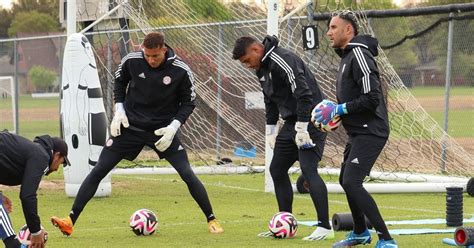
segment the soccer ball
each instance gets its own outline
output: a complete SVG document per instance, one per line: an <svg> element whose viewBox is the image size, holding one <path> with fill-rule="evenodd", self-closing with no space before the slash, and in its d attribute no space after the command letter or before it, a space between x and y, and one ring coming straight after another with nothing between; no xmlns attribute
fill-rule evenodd
<svg viewBox="0 0 474 248"><path fill-rule="evenodd" d="M31 240L31 234L26 224L25 223L20 229L18 233L17 238L19 241L21 243L25 245L30 245L31 243L30 238ZM44 235L45 242L46 242L48 238L47 233L45 230L43 226L41 226L41 228L45 233L45 237Z"/></svg>
<svg viewBox="0 0 474 248"><path fill-rule="evenodd" d="M319 130L321 130L323 132L331 132L335 130L339 127L341 123L341 119L340 117L336 115L335 117L326 124L319 123Z"/></svg>
<svg viewBox="0 0 474 248"><path fill-rule="evenodd" d="M328 101L327 100L323 100L323 101L316 105L314 109L312 111L311 117L311 121L315 127L319 130L323 132L330 132L335 130L340 126L341 122L341 118L338 116L337 115L331 120L326 124L320 123L316 121L315 116L316 109L319 109L325 107Z"/></svg>
<svg viewBox="0 0 474 248"><path fill-rule="evenodd" d="M150 235L154 233L158 225L158 220L156 216L151 210L145 209L140 209L136 211L135 211L130 218L130 228L131 226L133 232L138 236L146 236Z"/></svg>
<svg viewBox="0 0 474 248"><path fill-rule="evenodd" d="M287 212L280 212L275 214L269 223L269 229L275 238L290 238L295 236L298 227L296 219L291 213Z"/></svg>

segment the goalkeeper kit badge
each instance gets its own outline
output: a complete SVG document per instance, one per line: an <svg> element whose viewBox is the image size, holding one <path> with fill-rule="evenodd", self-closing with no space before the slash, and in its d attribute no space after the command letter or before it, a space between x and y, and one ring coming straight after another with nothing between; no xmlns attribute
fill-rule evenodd
<svg viewBox="0 0 474 248"><path fill-rule="evenodd" d="M171 83L171 79L170 76L166 76L163 78L163 82L165 85L169 85Z"/></svg>

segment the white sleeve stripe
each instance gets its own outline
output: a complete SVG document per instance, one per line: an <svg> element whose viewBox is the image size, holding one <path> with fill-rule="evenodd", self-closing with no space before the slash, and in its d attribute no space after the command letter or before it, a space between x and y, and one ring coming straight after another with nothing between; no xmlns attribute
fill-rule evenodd
<svg viewBox="0 0 474 248"><path fill-rule="evenodd" d="M144 58L142 53L140 52L133 52L135 53L131 53L127 54L124 58L122 58L121 62L118 67L117 71L115 73L115 78L116 78L120 77L120 73L122 69L122 65L129 59L134 58Z"/></svg>
<svg viewBox="0 0 474 248"><path fill-rule="evenodd" d="M274 53L272 53L270 57L281 66L284 70L288 72L288 76L290 77L291 75L291 79L295 79L292 68L287 64L287 62L282 59L278 54Z"/></svg>
<svg viewBox="0 0 474 248"><path fill-rule="evenodd" d="M194 101L196 97L194 80L194 76L191 70L188 65L183 62L179 60L174 60L172 64L175 66L182 68L185 70L186 70L187 73L191 83L191 101Z"/></svg>
<svg viewBox="0 0 474 248"><path fill-rule="evenodd" d="M12 225L9 219L8 215L3 206L4 205L0 205L0 229L2 226L4 230L8 237L14 235L15 235L15 231L13 230Z"/></svg>
<svg viewBox="0 0 474 248"><path fill-rule="evenodd" d="M363 82L364 88L364 93L366 93L370 92L370 81L369 83L370 77L370 69L368 66L364 56L360 48L358 47L356 48L355 49L355 54L361 68L364 74Z"/></svg>
<svg viewBox="0 0 474 248"><path fill-rule="evenodd" d="M361 46L367 49L368 49L368 46L362 43L348 43L348 45Z"/></svg>
<svg viewBox="0 0 474 248"><path fill-rule="evenodd" d="M141 52L133 52L135 53L131 53L127 54L123 59L122 57L121 64L123 63L130 58L143 58L143 56Z"/></svg>
<svg viewBox="0 0 474 248"><path fill-rule="evenodd" d="M290 84L292 92L294 92L296 88L295 76L294 75L293 71L289 65L278 55L276 53L272 53L270 56L270 58L274 60L287 74Z"/></svg>
<svg viewBox="0 0 474 248"><path fill-rule="evenodd" d="M269 54L270 55L275 48L275 47L274 45L271 49L270 48L268 52L267 50L267 53L262 57L261 61L263 62L266 58Z"/></svg>
<svg viewBox="0 0 474 248"><path fill-rule="evenodd" d="M191 81L194 82L194 77L192 72L188 65L183 62L175 60L173 63L173 65L177 66L184 69L185 70L186 70L189 76Z"/></svg>
<svg viewBox="0 0 474 248"><path fill-rule="evenodd" d="M360 48L361 47L358 47L354 48L354 53L358 62L359 65L364 75L362 80L363 84L363 89L364 94L370 92L370 69Z"/></svg>

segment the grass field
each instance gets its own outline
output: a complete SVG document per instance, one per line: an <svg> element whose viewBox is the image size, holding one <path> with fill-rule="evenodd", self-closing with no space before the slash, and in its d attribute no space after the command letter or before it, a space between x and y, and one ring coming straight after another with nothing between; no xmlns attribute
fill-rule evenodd
<svg viewBox="0 0 474 248"><path fill-rule="evenodd" d="M207 232L207 226L202 213L189 194L185 185L177 175L113 176L113 192L111 197L91 200L77 223L75 233L70 237L64 237L47 221L51 215L67 215L74 200L65 196L64 191L63 175L59 173L45 178L45 183L39 191L39 212L45 227L49 232L48 247L213 247L300 247L304 246L329 247L335 241L305 242L300 239L312 232L313 228L300 225L296 239L278 240L257 238L255 234L266 230L268 221L277 210L276 200L273 194L263 192L264 184L263 174L237 175L199 175L207 189L216 214L226 229L224 235L212 235ZM373 194L386 221L399 220L445 218L445 194ZM20 134L30 138L40 134L48 133L54 135L59 135L58 108L58 98L34 99L28 96L22 96L20 100ZM474 88L454 88L451 92L451 107L449 118L449 134L457 138L466 138L471 147L474 134L474 110L473 106ZM128 226L128 219L133 212L141 208L148 208L157 213L160 225L158 233L148 237L136 237ZM439 123L443 124L443 88L416 88L411 90L430 115ZM443 247L442 238L452 237L452 233L423 235L394 236L401 247ZM315 212L308 195L295 194L293 213L298 220L315 220ZM14 201L13 222L16 230L25 223L18 198L18 188L3 188L4 193ZM335 213L349 212L344 194L330 194L330 216ZM12 128L7 119L11 114L11 103L9 99L0 99L0 129ZM469 218L474 215L474 198L464 194L464 217ZM389 226L389 229L412 228L430 228L445 229L446 225L417 225ZM346 234L341 232L336 234L336 239L341 239ZM373 247L377 239L373 234L374 241L372 245L367 247ZM335 177L325 179L335 181Z"/></svg>
<svg viewBox="0 0 474 248"><path fill-rule="evenodd" d="M419 87L409 88L409 90L416 98L428 96L444 96L445 92L445 88L443 87L437 87L431 86L433 87ZM454 87L450 89L450 96L474 96L474 87Z"/></svg>
<svg viewBox="0 0 474 248"><path fill-rule="evenodd" d="M314 229L300 224L296 238L285 240L277 240L270 238L258 238L255 234L266 230L268 221L277 210L276 200L273 194L263 192L263 174L231 175L199 175L207 189L216 215L225 227L225 233L221 235L212 235L208 233L204 217L197 205L190 196L185 185L177 175L147 175L113 176L112 196L107 198L95 198L90 201L77 223L73 235L69 237L65 237L47 221L51 215L67 215L74 200L66 197L63 189L62 174L58 173L48 177L39 192L39 211L43 225L49 233L48 247L213 247L329 247L334 241L309 242L300 240ZM385 220L401 220L445 218L445 194L374 194ZM128 226L128 219L133 212L141 208L147 208L155 212L159 219L158 233L147 237L136 237ZM443 247L441 240L446 237L452 238L452 234L419 235L394 236L401 247ZM298 220L315 220L315 213L308 194L295 194L293 212ZM10 197L14 202L13 222L16 230L23 225L24 221L18 197L18 188L3 188L4 194ZM345 197L341 194L329 194L330 214L349 212ZM464 194L464 217L469 218L474 215L474 198ZM414 228L429 228L446 229L445 225L403 225L389 227L389 229ZM344 238L345 232L336 232L336 239ZM370 247L374 246L377 239L373 234L374 242Z"/></svg>
<svg viewBox="0 0 474 248"><path fill-rule="evenodd" d="M453 137L474 137L474 87L456 87L451 89L449 103L450 109L448 113L448 133ZM442 127L444 127L444 99L445 89L442 87L418 87L410 89L410 91L420 103L422 106L435 121Z"/></svg>

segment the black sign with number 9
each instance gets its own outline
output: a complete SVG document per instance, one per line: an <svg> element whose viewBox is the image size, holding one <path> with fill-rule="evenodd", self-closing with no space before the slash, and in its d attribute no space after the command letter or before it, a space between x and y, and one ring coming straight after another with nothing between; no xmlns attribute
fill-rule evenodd
<svg viewBox="0 0 474 248"><path fill-rule="evenodd" d="M303 46L304 50L311 50L319 48L319 44L318 37L317 29L314 25L310 25L308 26L303 26L302 29Z"/></svg>

